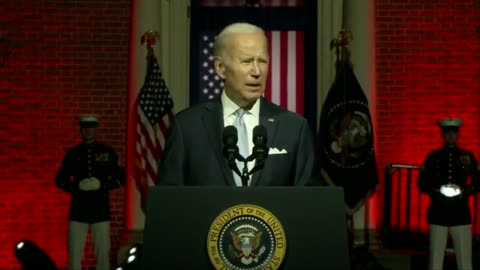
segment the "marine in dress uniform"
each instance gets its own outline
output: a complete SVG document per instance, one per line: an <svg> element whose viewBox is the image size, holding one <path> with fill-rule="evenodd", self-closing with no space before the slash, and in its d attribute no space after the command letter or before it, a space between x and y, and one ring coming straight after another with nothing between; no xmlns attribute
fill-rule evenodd
<svg viewBox="0 0 480 270"><path fill-rule="evenodd" d="M441 270L443 266L444 255L449 230L452 237L458 269L465 270L472 269L472 251L471 218L468 203L468 196L478 191L480 182L476 159L470 151L458 147L457 143L459 127L462 123L461 119L457 118L439 119L438 123L441 128L442 135L445 144L442 148L429 153L424 163L418 182L420 192L428 194L430 198L430 204L427 217L429 224L430 246L429 269L436 270ZM466 181L470 178L470 184Z"/></svg>
<svg viewBox="0 0 480 270"><path fill-rule="evenodd" d="M124 174L118 164L118 157L112 148L95 140L95 132L98 125L98 117L91 115L80 117L80 132L83 142L72 148L66 153L55 179L57 187L71 194L69 217L68 248L68 269L73 270L81 270L81 262L87 235L90 226L97 270L110 270L109 260L110 238L110 222L109 191L120 186L124 181Z"/></svg>

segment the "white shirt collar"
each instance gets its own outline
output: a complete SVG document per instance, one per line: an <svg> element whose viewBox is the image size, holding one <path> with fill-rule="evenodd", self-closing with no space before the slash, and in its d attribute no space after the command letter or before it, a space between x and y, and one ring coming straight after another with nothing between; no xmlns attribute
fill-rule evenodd
<svg viewBox="0 0 480 270"><path fill-rule="evenodd" d="M239 106L234 103L225 93L225 91L223 91L221 95L221 100L223 108L223 117L226 118L235 113L239 108ZM259 118L259 111L260 103L258 98L257 100L250 110L247 111L248 114L252 115L257 118Z"/></svg>

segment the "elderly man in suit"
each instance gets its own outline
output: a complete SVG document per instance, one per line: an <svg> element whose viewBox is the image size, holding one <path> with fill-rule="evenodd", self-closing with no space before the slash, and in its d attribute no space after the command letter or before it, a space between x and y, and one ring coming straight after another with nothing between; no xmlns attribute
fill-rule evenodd
<svg viewBox="0 0 480 270"><path fill-rule="evenodd" d="M254 126L263 125L267 131L267 145L269 149L269 155L262 169L249 176L247 186L270 186L319 185L316 166L313 142L313 134L306 120L302 117L265 100L262 96L266 84L269 60L267 40L263 30L257 26L246 23L234 23L223 29L214 43L214 67L217 74L224 82L224 90L220 98L187 109L177 114L170 128L163 157L158 169L158 185L187 185L242 186L242 180L230 169L222 151L222 134L225 126L234 125L238 131L238 146L243 156L249 156L254 146L252 140ZM254 160L247 165L250 170L256 165Z"/></svg>

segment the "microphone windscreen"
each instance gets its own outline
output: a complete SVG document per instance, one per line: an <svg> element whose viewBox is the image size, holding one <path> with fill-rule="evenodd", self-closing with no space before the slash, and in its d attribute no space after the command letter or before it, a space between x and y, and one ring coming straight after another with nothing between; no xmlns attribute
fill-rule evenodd
<svg viewBox="0 0 480 270"><path fill-rule="evenodd" d="M266 145L267 141L267 129L262 125L257 125L253 130L253 141L255 145Z"/></svg>
<svg viewBox="0 0 480 270"><path fill-rule="evenodd" d="M224 144L229 145L236 145L236 144L238 140L237 129L233 126L230 125L230 126L225 127L223 133L223 140Z"/></svg>

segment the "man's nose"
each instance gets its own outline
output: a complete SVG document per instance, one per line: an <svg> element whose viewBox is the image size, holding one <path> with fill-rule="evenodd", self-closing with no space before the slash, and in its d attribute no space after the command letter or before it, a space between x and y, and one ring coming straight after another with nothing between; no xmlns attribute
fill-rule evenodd
<svg viewBox="0 0 480 270"><path fill-rule="evenodd" d="M254 77L259 77L261 75L261 71L258 61L253 61L252 68L251 67L251 72L250 74Z"/></svg>

